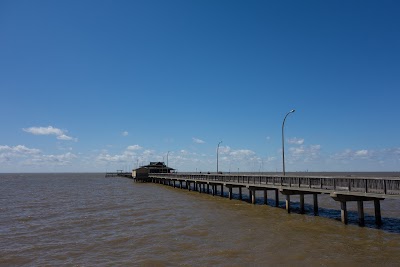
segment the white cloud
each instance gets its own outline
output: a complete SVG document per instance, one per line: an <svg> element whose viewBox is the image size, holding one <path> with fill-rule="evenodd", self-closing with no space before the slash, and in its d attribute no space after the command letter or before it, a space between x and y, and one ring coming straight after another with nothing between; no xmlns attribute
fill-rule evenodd
<svg viewBox="0 0 400 267"><path fill-rule="evenodd" d="M41 150L34 148L29 148L23 145L11 146L4 145L0 145L0 163L4 163L9 166L12 166L18 169L23 168L23 166L30 166L49 167L53 166L66 165L70 164L73 159L77 158L77 156L69 152L65 154L57 155L46 155L41 153Z"/></svg>
<svg viewBox="0 0 400 267"><path fill-rule="evenodd" d="M137 145L130 145L132 146L128 146L127 149L128 150L140 150L143 148L141 146Z"/></svg>
<svg viewBox="0 0 400 267"><path fill-rule="evenodd" d="M206 142L200 139L196 138L193 137L192 139L194 143L200 144L204 144Z"/></svg>
<svg viewBox="0 0 400 267"><path fill-rule="evenodd" d="M307 162L314 161L320 158L320 154L321 146L319 145L313 145L307 146L301 145L297 147L293 147L289 148L290 157L289 160Z"/></svg>
<svg viewBox="0 0 400 267"><path fill-rule="evenodd" d="M288 139L288 143L290 144L294 144L301 145L304 143L304 139L302 139L294 137L295 138Z"/></svg>
<svg viewBox="0 0 400 267"><path fill-rule="evenodd" d="M364 150L359 150L355 151L350 149L347 149L343 151L335 154L330 157L336 160L345 161L360 159L367 159L367 158L372 156L373 152L372 151Z"/></svg>
<svg viewBox="0 0 400 267"><path fill-rule="evenodd" d="M56 135L56 138L59 140L69 141L72 140L77 141L78 139L66 135L66 134L64 133L68 131L64 131L58 128L55 128L51 126L47 126L49 127L37 127L23 128L23 131L36 135Z"/></svg>
<svg viewBox="0 0 400 267"><path fill-rule="evenodd" d="M51 127L53 126L49 126L47 127L32 127L25 129L26 128L22 129L26 132L31 133L35 135L56 135L58 136L63 134L63 131L57 128Z"/></svg>
<svg viewBox="0 0 400 267"><path fill-rule="evenodd" d="M242 149L238 150L232 151L229 153L231 156L237 157L250 156L252 156L256 154L254 151L246 149Z"/></svg>
<svg viewBox="0 0 400 267"><path fill-rule="evenodd" d="M354 155L357 156L364 157L368 155L368 153L369 155L368 150L358 150L360 151L355 151Z"/></svg>
<svg viewBox="0 0 400 267"><path fill-rule="evenodd" d="M128 136L130 134L126 131L124 131L123 133L122 131L122 136Z"/></svg>
<svg viewBox="0 0 400 267"><path fill-rule="evenodd" d="M0 153L6 153L19 154L23 155L26 154L30 155L31 154L36 154L40 153L40 150L38 149L32 149L27 147L23 145L19 145L12 147L5 145L6 146L0 145Z"/></svg>
<svg viewBox="0 0 400 267"><path fill-rule="evenodd" d="M47 164L56 165L67 165L72 163L72 160L77 158L78 157L74 154L69 152L68 153L59 155L42 155L33 157L25 161L24 164L31 165L49 165Z"/></svg>
<svg viewBox="0 0 400 267"><path fill-rule="evenodd" d="M231 152L231 148L228 146L220 146L219 149L219 153L224 154L229 154Z"/></svg>
<svg viewBox="0 0 400 267"><path fill-rule="evenodd" d="M65 141L74 140L78 140L75 138L73 138L64 134L57 136L57 139L62 140L67 140Z"/></svg>

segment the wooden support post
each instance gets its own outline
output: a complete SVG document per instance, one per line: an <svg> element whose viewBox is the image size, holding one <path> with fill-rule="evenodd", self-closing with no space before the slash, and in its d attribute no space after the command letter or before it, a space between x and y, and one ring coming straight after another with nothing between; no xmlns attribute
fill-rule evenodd
<svg viewBox="0 0 400 267"><path fill-rule="evenodd" d="M221 184L221 196L222 198L224 194L223 193L223 184Z"/></svg>
<svg viewBox="0 0 400 267"><path fill-rule="evenodd" d="M304 206L304 194L300 194L300 213L303 214L304 214L304 209L305 211Z"/></svg>
<svg viewBox="0 0 400 267"><path fill-rule="evenodd" d="M183 184L182 180L178 181L180 182L180 189L184 188L183 187L183 185L181 184Z"/></svg>
<svg viewBox="0 0 400 267"><path fill-rule="evenodd" d="M251 202L252 198L252 191L249 187L249 202Z"/></svg>
<svg viewBox="0 0 400 267"><path fill-rule="evenodd" d="M232 188L230 185L229 190L229 198L231 201L232 197Z"/></svg>
<svg viewBox="0 0 400 267"><path fill-rule="evenodd" d="M374 199L375 215L375 219L376 225L380 226L381 225L382 225L381 211L380 206L380 200L378 199Z"/></svg>
<svg viewBox="0 0 400 267"><path fill-rule="evenodd" d="M251 200L253 205L254 204L256 203L256 192L253 188L252 192L251 196L252 194L252 196Z"/></svg>
<svg viewBox="0 0 400 267"><path fill-rule="evenodd" d="M264 203L266 206L268 198L267 193L268 192L267 189L264 189Z"/></svg>
<svg viewBox="0 0 400 267"><path fill-rule="evenodd" d="M190 181L188 182L189 181L185 182L189 185L187 187L190 192L191 190L191 182Z"/></svg>
<svg viewBox="0 0 400 267"><path fill-rule="evenodd" d="M365 224L364 215L364 211L363 202L362 200L358 200L357 203L358 208L358 212L359 226L364 226Z"/></svg>
<svg viewBox="0 0 400 267"><path fill-rule="evenodd" d="M209 184L207 184L207 194L209 194Z"/></svg>
<svg viewBox="0 0 400 267"><path fill-rule="evenodd" d="M348 224L348 220L347 211L346 201L341 201L341 219L342 223L347 224Z"/></svg>
<svg viewBox="0 0 400 267"><path fill-rule="evenodd" d="M290 195L288 195L290 194L286 195L286 209L289 214L290 212Z"/></svg>
<svg viewBox="0 0 400 267"><path fill-rule="evenodd" d="M278 189L275 189L275 207L279 207L279 193Z"/></svg>
<svg viewBox="0 0 400 267"><path fill-rule="evenodd" d="M214 183L212 186L212 194L214 197L215 193L216 186Z"/></svg>
<svg viewBox="0 0 400 267"><path fill-rule="evenodd" d="M173 188L175 188L176 187L175 182L175 180L171 181L173 182Z"/></svg>
<svg viewBox="0 0 400 267"><path fill-rule="evenodd" d="M319 214L318 203L318 194L314 193L313 196L314 211L314 215L318 215Z"/></svg>
<svg viewBox="0 0 400 267"><path fill-rule="evenodd" d="M242 187L239 187L239 199L242 200Z"/></svg>

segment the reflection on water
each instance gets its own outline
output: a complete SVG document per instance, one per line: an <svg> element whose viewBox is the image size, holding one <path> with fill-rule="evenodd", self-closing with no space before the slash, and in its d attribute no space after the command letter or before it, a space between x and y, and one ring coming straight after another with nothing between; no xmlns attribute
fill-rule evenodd
<svg viewBox="0 0 400 267"><path fill-rule="evenodd" d="M256 194L257 206L235 199L229 199L156 184L140 184L124 178L104 178L102 174L34 174L12 175L0 174L0 266L62 265L115 266L137 265L142 266L166 266L187 265L191 266L296 265L369 265L397 265L400 259L400 200L381 200L383 225L379 229L375 224L373 202L365 202L366 227L357 227L357 204L348 203L349 215L349 225L343 225L340 221L340 205L325 194L319 196L319 216L313 216L312 196L305 196L306 214L299 214L299 199L292 196L292 213L288 215L284 208L284 202L280 202L280 208L276 208L271 194L267 205L263 205L262 193Z"/></svg>

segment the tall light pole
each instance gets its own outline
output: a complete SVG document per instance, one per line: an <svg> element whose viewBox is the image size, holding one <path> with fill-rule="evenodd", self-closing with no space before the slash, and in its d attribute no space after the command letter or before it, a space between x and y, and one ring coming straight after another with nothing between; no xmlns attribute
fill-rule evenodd
<svg viewBox="0 0 400 267"><path fill-rule="evenodd" d="M218 165L219 159L218 161L219 153L219 147L222 142L221 140L218 144L217 149L217 175L218 173Z"/></svg>
<svg viewBox="0 0 400 267"><path fill-rule="evenodd" d="M167 154L167 168L170 168L168 166L168 156L170 151L168 151ZM167 170L167 172L169 172L168 169Z"/></svg>
<svg viewBox="0 0 400 267"><path fill-rule="evenodd" d="M285 153L284 146L284 127L285 121L287 117L290 113L294 113L296 111L293 109L287 113L284 118L282 125L282 156L283 172L283 176L285 176L285 162L284 151Z"/></svg>

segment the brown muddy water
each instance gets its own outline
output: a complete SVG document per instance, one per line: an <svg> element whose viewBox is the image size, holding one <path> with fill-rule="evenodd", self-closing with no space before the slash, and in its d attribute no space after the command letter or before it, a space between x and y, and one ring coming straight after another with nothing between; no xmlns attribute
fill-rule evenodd
<svg viewBox="0 0 400 267"><path fill-rule="evenodd" d="M0 174L0 266L340 266L400 266L400 200L385 200L381 202L383 226L379 228L374 225L373 204L365 204L366 227L357 226L356 204L349 203L349 225L343 225L340 221L340 205L327 196L319 196L320 216L313 216L312 197L305 197L306 215L298 214L298 199L292 197L294 211L289 215L284 208L284 202L280 202L280 208L274 208L273 196L265 206L260 192L257 205L241 201L150 183L137 183L125 178L104 178L104 174Z"/></svg>

